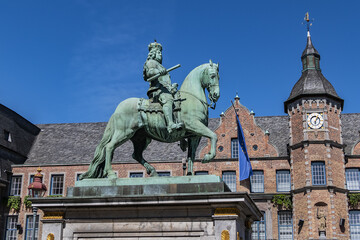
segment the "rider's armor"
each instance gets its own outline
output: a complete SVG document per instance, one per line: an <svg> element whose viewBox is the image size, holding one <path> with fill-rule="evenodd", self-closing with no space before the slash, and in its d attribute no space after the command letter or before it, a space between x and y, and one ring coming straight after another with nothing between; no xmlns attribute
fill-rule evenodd
<svg viewBox="0 0 360 240"><path fill-rule="evenodd" d="M165 118L168 132L171 133L175 129L179 128L183 125L179 124L175 124L173 118L173 107L174 99L173 95L177 92L177 84L171 84L170 76L160 62L150 58L148 58L144 65L143 73L145 82L151 77L161 72L166 73L161 76L150 81L150 87L147 94L151 102L158 102L161 104ZM162 50L162 46L156 42L150 44L149 47L150 55L152 50Z"/></svg>

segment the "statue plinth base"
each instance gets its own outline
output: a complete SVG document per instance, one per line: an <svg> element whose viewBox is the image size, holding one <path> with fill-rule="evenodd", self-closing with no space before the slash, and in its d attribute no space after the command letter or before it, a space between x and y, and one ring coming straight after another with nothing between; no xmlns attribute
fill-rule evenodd
<svg viewBox="0 0 360 240"><path fill-rule="evenodd" d="M136 178L128 178L106 179L87 179L76 182L75 187L69 187L67 193L67 197L109 197L150 195L179 194L209 193L224 192L230 192L230 191L226 184L222 181L220 177L213 175L203 175L199 176L166 177Z"/></svg>
<svg viewBox="0 0 360 240"><path fill-rule="evenodd" d="M70 240L77 239L94 239L101 240L110 239L147 240L152 239L163 240L167 239L190 240L196 239L205 240L220 240L224 236L230 236L230 239L237 239L238 234L243 240L250 240L251 232L251 222L261 219L261 213L247 193L239 192L229 192L227 186L217 176L187 176L185 177L164 177L133 179L105 179L85 180L78 182L75 187L68 188L68 193L66 197L54 198L37 198L31 199L33 206L41 209L44 213L42 231L42 239L45 240L50 233L54 234L56 239Z"/></svg>

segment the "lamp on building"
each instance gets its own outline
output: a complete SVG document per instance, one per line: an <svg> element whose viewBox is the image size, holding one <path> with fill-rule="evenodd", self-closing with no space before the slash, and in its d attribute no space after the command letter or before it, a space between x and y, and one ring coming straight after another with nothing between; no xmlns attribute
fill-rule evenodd
<svg viewBox="0 0 360 240"><path fill-rule="evenodd" d="M339 223L340 227L344 227L345 225L345 219L341 218Z"/></svg>
<svg viewBox="0 0 360 240"><path fill-rule="evenodd" d="M298 226L301 227L304 225L304 220L303 219L299 219Z"/></svg>
<svg viewBox="0 0 360 240"><path fill-rule="evenodd" d="M32 181L28 187L29 195L30 196L34 198L41 197L43 197L45 193L47 190L47 188L43 182L42 184L43 174L41 174L41 170L42 171L39 167L37 170L38 173L35 173L33 183Z"/></svg>
<svg viewBox="0 0 360 240"><path fill-rule="evenodd" d="M47 188L43 182L42 184L43 174L41 174L41 170L42 171L40 167L37 170L38 173L35 174L33 180L28 187L29 195L30 196L34 198L43 197L45 193L47 190ZM32 239L35 240L36 231L36 221L37 211L38 211L37 207L33 207L33 224Z"/></svg>

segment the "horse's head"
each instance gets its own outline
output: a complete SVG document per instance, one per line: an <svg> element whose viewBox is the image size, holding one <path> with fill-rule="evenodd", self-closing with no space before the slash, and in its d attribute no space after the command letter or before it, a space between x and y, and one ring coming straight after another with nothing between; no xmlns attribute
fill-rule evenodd
<svg viewBox="0 0 360 240"><path fill-rule="evenodd" d="M205 69L203 77L202 82L203 87L207 89L209 93L208 97L212 103L216 103L220 96L219 81L219 64L215 64L210 60L207 68Z"/></svg>

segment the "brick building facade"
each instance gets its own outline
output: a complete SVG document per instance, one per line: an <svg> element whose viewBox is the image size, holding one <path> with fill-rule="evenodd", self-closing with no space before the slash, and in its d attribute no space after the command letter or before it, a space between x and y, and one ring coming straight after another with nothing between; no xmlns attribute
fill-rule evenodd
<svg viewBox="0 0 360 240"><path fill-rule="evenodd" d="M355 204L349 204L349 197L357 197L356 193L360 191L360 113L342 114L344 101L339 97L331 84L322 74L320 68L320 54L314 49L309 32L306 47L301 57L303 69L301 77L294 86L289 97L284 103L285 116L256 117L254 113L241 104L237 96L234 105L242 125L253 170L253 175L250 179L239 182L237 130L234 108L230 106L219 118L210 119L209 126L218 136L217 157L208 164L202 164L200 160L210 150L206 139L201 140L194 166L195 174L211 174L221 176L233 191L247 191L264 214L261 220L252 224L253 239L319 239L322 234L328 239L360 239L360 212ZM66 195L67 186L73 186L79 175L87 170L96 146L100 140L106 123L43 124L35 126L25 120L10 119L14 126L26 129L20 131L9 127L1 121L0 126L3 130L2 141L11 134L12 142L0 142L0 153L9 152L22 155L22 160L18 161L1 158L1 166L10 161L13 165L7 171L13 171L2 182L2 197L7 194L18 196L23 200L27 193L27 188L38 167L41 166L44 182L49 187L45 197ZM186 154L181 151L178 143L164 144L153 141L145 152L144 157L164 176L181 176L185 174L184 167ZM0 237L8 239L28 239L33 227L31 218L33 212L22 204L19 212L5 207L6 202L2 200L2 227L4 233ZM128 142L116 149L114 156L113 167L119 178L132 177L147 177L145 169L132 158L132 144ZM27 127L22 127L25 121ZM41 221L39 227L41 231Z"/></svg>

